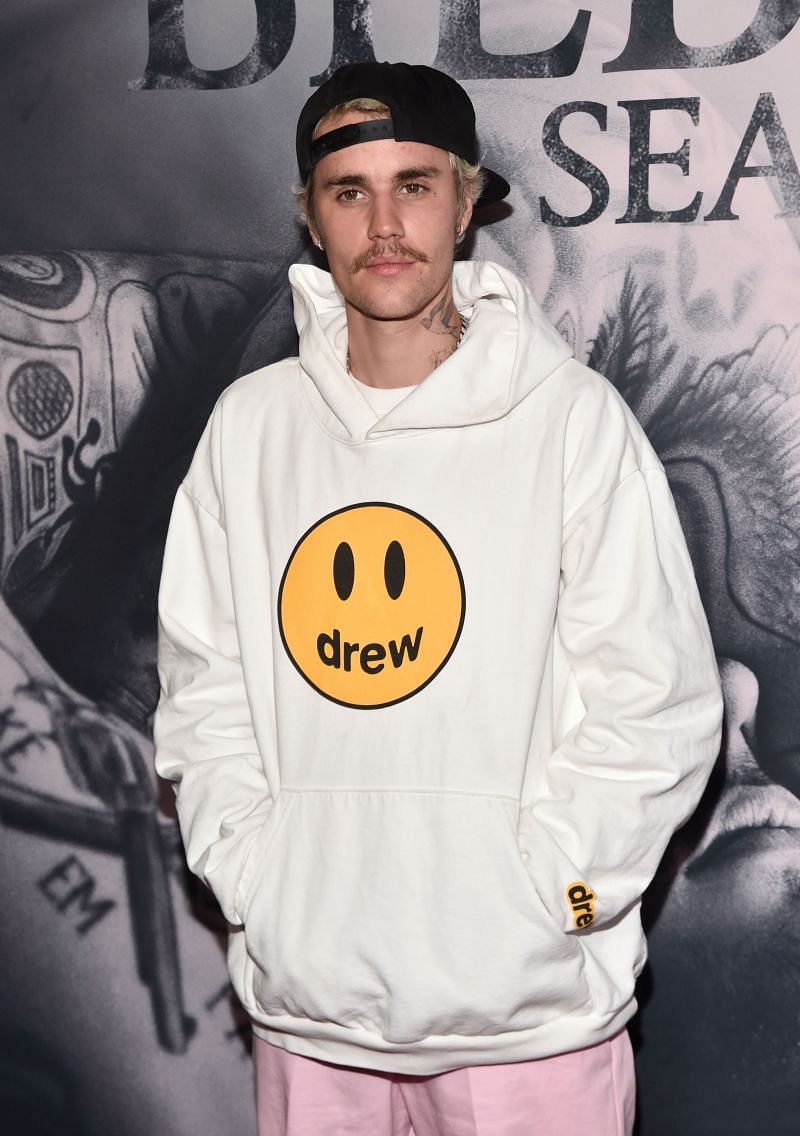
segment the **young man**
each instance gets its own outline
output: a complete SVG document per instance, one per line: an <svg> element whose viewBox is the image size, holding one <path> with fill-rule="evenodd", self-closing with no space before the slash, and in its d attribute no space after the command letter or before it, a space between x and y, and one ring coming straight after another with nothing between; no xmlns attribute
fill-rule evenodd
<svg viewBox="0 0 800 1136"><path fill-rule="evenodd" d="M625 1025L634 1011L633 985L644 959L638 904L672 832L693 811L717 752L721 704L711 644L663 470L632 416L608 383L578 363L514 275L493 263L453 263L455 245L481 201L501 199L509 186L491 170L478 172L473 109L465 92L443 73L402 64L361 64L339 70L305 105L298 127L298 154L308 226L331 271L297 265L291 270L300 356L243 378L222 395L176 500L162 577L160 663L164 693L156 724L159 773L177 782L177 805L190 865L213 889L231 925L229 960L233 982L255 1025L260 1132L274 1136L446 1136L623 1136L632 1124L633 1076Z"/></svg>

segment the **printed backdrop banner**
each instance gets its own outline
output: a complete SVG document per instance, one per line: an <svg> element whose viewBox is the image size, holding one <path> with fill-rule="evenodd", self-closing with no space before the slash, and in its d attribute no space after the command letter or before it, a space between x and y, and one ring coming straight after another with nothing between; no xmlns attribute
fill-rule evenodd
<svg viewBox="0 0 800 1136"><path fill-rule="evenodd" d="M800 249L800 28L800 0L609 0L586 7L562 0L65 0L5 0L0 11L0 415L0 832L3 838L0 1013L0 1117L12 1136L246 1135L254 1130L247 1027L226 983L222 918L204 888L187 876L169 799L153 778L150 726L155 702L155 595L170 503L214 398L235 376L294 350L286 266L317 256L298 222L293 199L295 118L308 93L340 62L378 58L434 64L462 80L476 103L483 155L512 182L511 197L482 216L465 254L499 260L525 277L575 352L613 381L641 420L669 473L714 635L726 699L727 727L719 764L697 816L674 840L644 906L651 947L633 1032L638 1055L640 1136L786 1136L796 1132L800 1092L800 933L796 916L800 875L800 552Z"/></svg>

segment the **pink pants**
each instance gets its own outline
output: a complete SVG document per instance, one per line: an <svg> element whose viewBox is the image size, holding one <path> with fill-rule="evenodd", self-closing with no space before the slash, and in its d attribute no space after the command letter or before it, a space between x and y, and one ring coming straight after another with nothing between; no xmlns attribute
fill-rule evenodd
<svg viewBox="0 0 800 1136"><path fill-rule="evenodd" d="M632 1051L626 1030L611 1039L584 1050L526 1062L468 1067L430 1076L403 1075L336 1066L292 1054L254 1037L254 1053L259 1136L512 1136L630 1136L633 1123L635 1090Z"/></svg>

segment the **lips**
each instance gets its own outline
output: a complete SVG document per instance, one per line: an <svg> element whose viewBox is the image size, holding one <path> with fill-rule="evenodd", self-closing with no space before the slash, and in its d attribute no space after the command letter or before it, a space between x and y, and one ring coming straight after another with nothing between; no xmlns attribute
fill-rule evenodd
<svg viewBox="0 0 800 1136"><path fill-rule="evenodd" d="M401 273L411 267L417 262L413 260L393 257L389 258L377 258L369 261L365 266L366 269L375 274L383 276L393 276Z"/></svg>
<svg viewBox="0 0 800 1136"><path fill-rule="evenodd" d="M388 264L411 264L415 262L412 258L395 255L385 255L387 256L371 257L367 263L366 267L373 267Z"/></svg>
<svg viewBox="0 0 800 1136"><path fill-rule="evenodd" d="M761 833L767 836L781 832L790 833L800 842L800 801L784 788L774 785L738 784L727 790L711 818L700 842L685 864L685 873L690 877L698 872L729 860L737 851L737 842ZM797 856L800 862L800 843Z"/></svg>

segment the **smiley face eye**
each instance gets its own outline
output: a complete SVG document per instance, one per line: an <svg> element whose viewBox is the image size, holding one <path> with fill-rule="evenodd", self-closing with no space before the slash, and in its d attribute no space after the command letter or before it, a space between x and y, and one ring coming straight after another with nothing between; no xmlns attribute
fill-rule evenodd
<svg viewBox="0 0 800 1136"><path fill-rule="evenodd" d="M392 541L389 545L385 554L384 573L385 584L388 595L394 600L398 599L404 587L406 571L405 558L401 544L397 541Z"/></svg>
<svg viewBox="0 0 800 1136"><path fill-rule="evenodd" d="M340 600L345 601L350 597L354 584L355 568L353 552L348 542L341 542L338 546L334 555L333 566L333 578L336 591Z"/></svg>

